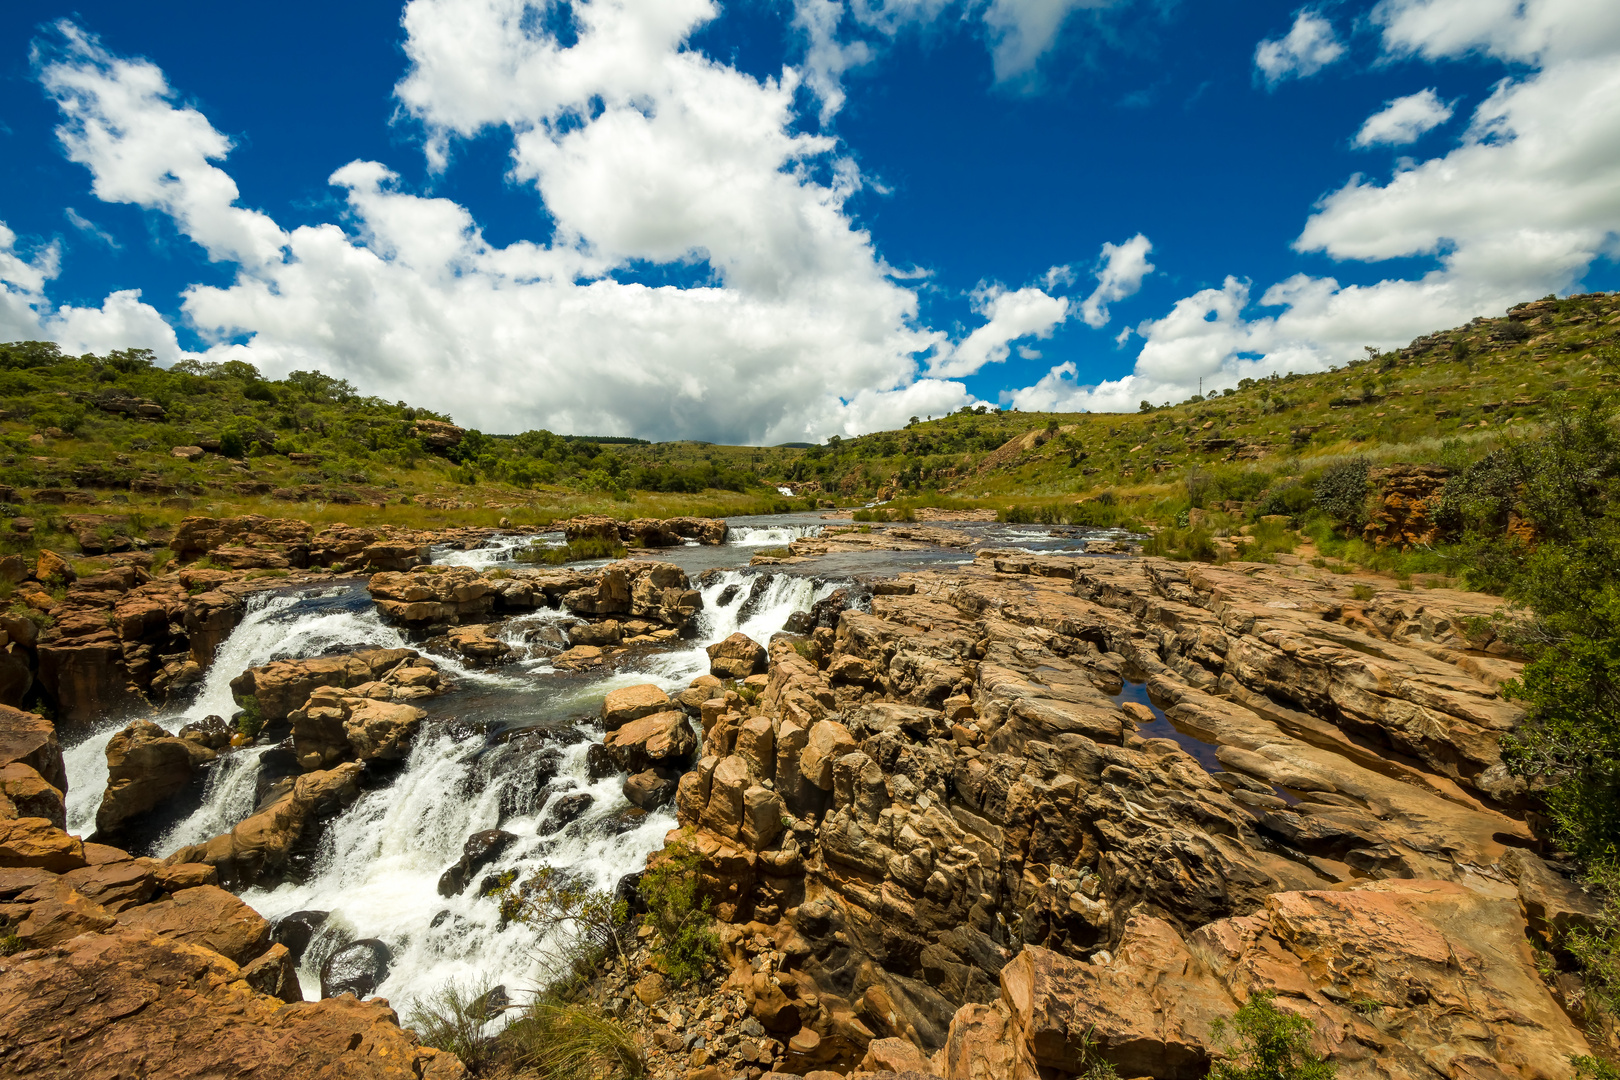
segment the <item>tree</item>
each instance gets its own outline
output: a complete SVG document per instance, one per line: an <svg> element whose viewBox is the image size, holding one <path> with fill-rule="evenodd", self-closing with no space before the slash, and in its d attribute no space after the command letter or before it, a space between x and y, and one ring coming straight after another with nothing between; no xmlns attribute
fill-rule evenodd
<svg viewBox="0 0 1620 1080"><path fill-rule="evenodd" d="M1154 408L1150 401L1144 399L1140 402L1139 409L1139 413L1150 413Z"/></svg>

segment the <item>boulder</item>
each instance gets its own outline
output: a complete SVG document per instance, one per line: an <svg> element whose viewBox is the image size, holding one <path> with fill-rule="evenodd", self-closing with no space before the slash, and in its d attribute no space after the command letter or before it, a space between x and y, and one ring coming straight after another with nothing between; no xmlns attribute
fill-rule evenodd
<svg viewBox="0 0 1620 1080"><path fill-rule="evenodd" d="M460 894L478 872L498 859L503 852L517 839L516 835L497 829L491 829L474 833L465 841L463 854L460 860L442 874L438 884L438 894L446 898Z"/></svg>
<svg viewBox="0 0 1620 1080"><path fill-rule="evenodd" d="M270 924L246 904L230 893L215 886L202 885L175 893L168 899L131 908L119 915L117 921L124 927L156 933L178 942L201 945L239 964L244 964L261 954L270 943Z"/></svg>
<svg viewBox="0 0 1620 1080"><path fill-rule="evenodd" d="M300 910L281 917L272 924L271 934L273 942L287 949L289 957L295 965L301 962L303 955L319 929L329 916L331 912L318 910Z"/></svg>
<svg viewBox="0 0 1620 1080"><path fill-rule="evenodd" d="M447 643L450 648L468 659L490 662L506 659L511 653L510 647L496 636L488 624L476 624L453 628L447 636Z"/></svg>
<svg viewBox="0 0 1620 1080"><path fill-rule="evenodd" d="M612 690L603 701L602 718L604 728L611 733L629 722L652 714L669 710L671 706L671 700L661 688L651 683Z"/></svg>
<svg viewBox="0 0 1620 1080"><path fill-rule="evenodd" d="M282 780L253 814L225 833L179 850L166 860L167 865L205 864L216 869L223 883L239 888L272 881L286 866L295 845L315 822L336 812L358 798L361 765L353 761L326 771L317 771Z"/></svg>
<svg viewBox="0 0 1620 1080"><path fill-rule="evenodd" d="M386 979L391 969L392 953L389 947L379 939L372 938L354 941L337 950L323 962L320 974L322 999L348 994L359 1000L372 995L380 983Z"/></svg>
<svg viewBox="0 0 1620 1080"><path fill-rule="evenodd" d="M215 752L195 741L175 737L151 721L138 720L114 735L105 748L108 771L108 781L96 818L97 832L110 834L118 832L131 820L151 811L186 788L196 776L203 765L216 759Z"/></svg>
<svg viewBox="0 0 1620 1080"><path fill-rule="evenodd" d="M353 691L323 686L314 692L302 708L291 712L293 749L300 767L309 770L325 768L345 759L397 761L408 755L410 741L426 714L421 708L361 696Z"/></svg>
<svg viewBox="0 0 1620 1080"><path fill-rule="evenodd" d="M621 769L631 773L639 773L660 764L673 768L681 767L691 760L697 748L697 740L685 715L677 710L669 710L638 718L609 733L604 741L608 752Z"/></svg>
<svg viewBox="0 0 1620 1080"><path fill-rule="evenodd" d="M62 791L49 783L33 768L18 761L0 767L0 817L31 817L45 819L58 828L66 828L65 805Z"/></svg>
<svg viewBox="0 0 1620 1080"><path fill-rule="evenodd" d="M738 632L715 644L708 646L706 651L710 659L710 673L718 678L740 681L754 674L767 672L768 668L768 655L765 648L744 634Z"/></svg>
<svg viewBox="0 0 1620 1080"><path fill-rule="evenodd" d="M23 817L10 820L0 820L0 867L40 868L55 873L63 873L86 866L85 846L79 838L71 835L44 818Z"/></svg>
<svg viewBox="0 0 1620 1080"><path fill-rule="evenodd" d="M633 805L649 811L658 809L670 803L674 798L680 777L676 770L665 768L651 768L627 777L623 786L623 794Z"/></svg>

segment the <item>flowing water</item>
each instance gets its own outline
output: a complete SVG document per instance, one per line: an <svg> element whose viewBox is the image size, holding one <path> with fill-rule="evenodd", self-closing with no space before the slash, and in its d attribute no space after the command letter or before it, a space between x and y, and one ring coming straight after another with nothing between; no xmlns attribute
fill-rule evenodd
<svg viewBox="0 0 1620 1080"><path fill-rule="evenodd" d="M576 620L565 612L544 610L504 621L498 631L518 658L493 671L468 668L449 656L435 657L458 682L455 691L423 703L429 713L403 766L327 824L303 882L244 892L243 898L272 921L295 911L329 911L299 969L306 997L318 998L320 962L348 940L380 938L392 953L391 969L375 991L401 1007L449 982L530 988L544 980L531 931L501 921L496 903L479 895L483 881L510 872L522 880L547 865L563 868L594 888L611 890L623 875L640 869L676 822L668 810L643 814L623 799L621 774L591 781L585 752L600 737L593 724L606 692L650 681L674 691L709 669L704 646L739 631L764 643L796 611L807 610L843 583L797 573L757 574L739 568L755 549L814 534L822 525L813 515L781 515L734 524L721 548L682 548L659 554L708 573L696 636L673 648L644 654L627 667L597 678L559 671L548 660ZM400 632L382 622L360 583L254 596L243 621L225 642L192 703L157 718L169 731L211 713L229 717L235 710L228 683L247 667L350 648L407 645ZM198 806L154 844L158 857L226 830L252 812L262 747L226 753L210 769ZM104 747L115 725L93 733L67 751L70 829L89 833L106 779ZM458 895L440 896L439 877L459 859L470 834L498 827L517 838ZM438 549L434 561L480 568L505 562L529 537L496 537L478 550ZM880 555L871 570L893 573L895 552ZM1045 548L1051 532L1031 529L1025 540ZM931 553L904 553L911 565L929 565Z"/></svg>

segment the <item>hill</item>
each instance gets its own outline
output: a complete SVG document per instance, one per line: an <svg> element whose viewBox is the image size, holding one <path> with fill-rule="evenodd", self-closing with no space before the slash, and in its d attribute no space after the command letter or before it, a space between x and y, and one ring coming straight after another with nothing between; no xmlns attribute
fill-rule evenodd
<svg viewBox="0 0 1620 1080"><path fill-rule="evenodd" d="M363 395L347 382L313 371L270 380L245 363L156 365L144 349L71 357L47 342L0 345L0 499L8 517L37 521L34 531L2 537L11 550L67 542L61 515L92 504L129 519L135 533L172 523L188 513L260 513L312 521L420 525L539 523L588 511L621 517L762 512L884 500L901 516L922 506L992 506L1005 516L1088 524L1187 523L1190 510L1250 515L1261 506L1284 509L1334 464L1356 458L1460 468L1497 448L1509 433L1534 430L1575 396L1611 385L1615 374L1600 361L1616 339L1620 294L1592 294L1520 304L1502 318L1482 318L1323 374L1282 373L1172 405L1147 403L1135 414L1049 414L973 409L887 431L810 446L751 447L528 432L490 436L428 409Z"/></svg>

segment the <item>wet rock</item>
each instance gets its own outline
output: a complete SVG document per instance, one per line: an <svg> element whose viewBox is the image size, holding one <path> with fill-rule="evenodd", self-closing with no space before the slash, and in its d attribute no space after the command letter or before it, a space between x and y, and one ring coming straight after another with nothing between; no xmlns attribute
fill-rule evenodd
<svg viewBox="0 0 1620 1080"><path fill-rule="evenodd" d="M628 615L683 629L702 607L702 595L691 588L686 573L674 564L633 560L610 564L601 570L595 584L569 592L561 600L567 609L582 616Z"/></svg>
<svg viewBox="0 0 1620 1080"><path fill-rule="evenodd" d="M601 827L610 835L623 835L639 828L645 823L648 817L648 811L636 806L631 806L612 813L601 822Z"/></svg>
<svg viewBox="0 0 1620 1080"><path fill-rule="evenodd" d="M467 838L461 859L441 876L438 885L439 896L449 897L461 893L476 874L497 859L517 837L513 834L497 829L478 831Z"/></svg>
<svg viewBox="0 0 1620 1080"><path fill-rule="evenodd" d="M323 963L320 974L322 999L337 997L342 994L351 994L357 999L364 999L372 995L391 970L392 953L389 947L379 939L371 938L354 941L337 950Z"/></svg>
<svg viewBox="0 0 1620 1080"><path fill-rule="evenodd" d="M510 647L497 637L490 626L485 623L453 628L447 636L447 646L471 661L493 662L505 659L512 653Z"/></svg>
<svg viewBox="0 0 1620 1080"><path fill-rule="evenodd" d="M631 721L670 709L672 701L661 688L651 683L612 690L604 700L602 708L602 719L605 730L611 732Z"/></svg>
<svg viewBox="0 0 1620 1080"><path fill-rule="evenodd" d="M574 645L597 646L611 646L620 644L625 636L621 623L613 619L605 619L600 621L579 623L570 628L568 635L569 642Z"/></svg>
<svg viewBox="0 0 1620 1080"><path fill-rule="evenodd" d="M216 752L226 749L230 744L233 733L222 717L215 715L209 715L202 720L189 723L180 728L177 734L179 738L189 740Z"/></svg>
<svg viewBox="0 0 1620 1080"><path fill-rule="evenodd" d="M473 1003L469 1011L473 1016L493 1019L514 1006L511 996L504 985L497 985L489 990Z"/></svg>
<svg viewBox="0 0 1620 1080"><path fill-rule="evenodd" d="M593 744L587 749L586 760L587 776L592 782L614 775L620 771L619 765L613 758L604 744Z"/></svg>
<svg viewBox="0 0 1620 1080"><path fill-rule="evenodd" d="M149 721L140 720L133 723L113 736L105 750L108 769L108 781L96 818L98 833L116 833L131 820L151 811L188 787L202 766L217 757L214 751L196 741L178 738Z"/></svg>
<svg viewBox="0 0 1620 1080"><path fill-rule="evenodd" d="M630 722L607 735L604 745L615 762L628 773L639 773L656 765L677 768L691 760L697 748L697 740L685 715L678 711L671 710L652 714Z"/></svg>
<svg viewBox="0 0 1620 1080"><path fill-rule="evenodd" d="M303 1002L301 986L297 975L296 964L287 948L278 943L270 945L265 952L242 967L241 977L251 988L261 993L289 1003Z"/></svg>
<svg viewBox="0 0 1620 1080"><path fill-rule="evenodd" d="M583 816L595 802L594 796L585 792L557 796L552 800L548 808L545 825L551 831L557 831Z"/></svg>
<svg viewBox="0 0 1620 1080"><path fill-rule="evenodd" d="M298 964L319 929L329 917L331 912L311 909L292 912L275 921L271 930L272 941L286 948L293 963Z"/></svg>

